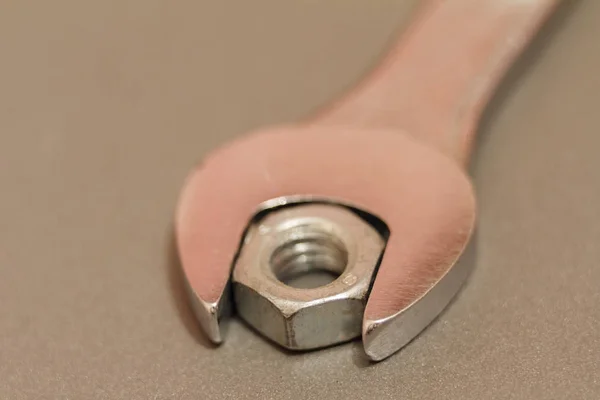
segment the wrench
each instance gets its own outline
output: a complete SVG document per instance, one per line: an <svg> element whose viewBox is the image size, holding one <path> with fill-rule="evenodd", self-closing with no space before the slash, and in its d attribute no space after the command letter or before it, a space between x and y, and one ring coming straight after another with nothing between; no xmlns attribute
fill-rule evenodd
<svg viewBox="0 0 600 400"><path fill-rule="evenodd" d="M421 2L415 18L378 68L350 92L307 120L251 132L213 151L187 178L178 205L175 224L178 251L196 316L208 337L217 344L224 341L220 324L230 309L229 278L248 225L258 212L275 204L280 206L297 199L322 199L350 205L373 215L385 222L389 231L386 247L365 308L362 324L362 337L366 355L373 361L385 359L403 347L422 331L448 305L469 274L470 266L459 261L471 239L476 219L476 204L471 182L465 170L469 160L479 118L503 76L560 2L556 0L427 0Z"/></svg>

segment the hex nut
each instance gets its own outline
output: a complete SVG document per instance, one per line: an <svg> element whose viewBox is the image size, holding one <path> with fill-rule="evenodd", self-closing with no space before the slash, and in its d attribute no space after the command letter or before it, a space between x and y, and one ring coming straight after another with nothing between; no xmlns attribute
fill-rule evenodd
<svg viewBox="0 0 600 400"><path fill-rule="evenodd" d="M310 350L348 341L361 335L362 319L369 291L385 245L384 239L372 226L349 209L340 205L308 203L274 210L250 226L244 239L232 276L234 301L239 315L256 330L271 340L288 349L297 350ZM332 282L316 288L296 288L283 283L286 276L320 269L329 271L340 276Z"/></svg>

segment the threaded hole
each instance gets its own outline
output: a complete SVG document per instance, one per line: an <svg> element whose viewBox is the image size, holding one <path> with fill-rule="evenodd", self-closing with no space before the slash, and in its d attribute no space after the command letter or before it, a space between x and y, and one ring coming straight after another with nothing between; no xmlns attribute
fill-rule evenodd
<svg viewBox="0 0 600 400"><path fill-rule="evenodd" d="M310 289L326 285L337 279L344 271L348 262L348 252L343 242L333 234L308 225L303 225L292 228L283 234L288 239L274 250L270 260L271 268L277 279L289 286L296 288Z"/></svg>

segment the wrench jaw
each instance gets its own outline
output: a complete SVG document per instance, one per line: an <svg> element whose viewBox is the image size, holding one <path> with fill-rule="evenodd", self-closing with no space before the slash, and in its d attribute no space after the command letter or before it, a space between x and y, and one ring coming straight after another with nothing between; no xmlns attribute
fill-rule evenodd
<svg viewBox="0 0 600 400"><path fill-rule="evenodd" d="M191 287L188 281L186 279L186 287L188 296L194 313L203 331L207 337L213 344L218 345L223 342L223 335L219 323L220 318L219 314L222 314L219 302L210 303L203 300L197 295ZM228 296L223 296L224 298Z"/></svg>
<svg viewBox="0 0 600 400"><path fill-rule="evenodd" d="M197 295L186 277L185 284L186 291L193 312L207 338L215 345L219 345L223 343L225 335L226 325L224 322L232 315L232 298L230 284L228 283L218 301L214 302L207 302Z"/></svg>
<svg viewBox="0 0 600 400"><path fill-rule="evenodd" d="M202 327L213 342L218 343L224 339L219 322L223 320L231 270L247 227L260 206L283 198L326 199L373 213L388 225L390 233L385 252L369 297L363 320L363 337L367 356L376 361L395 353L430 323L458 290L463 279L463 274L454 274L453 266L469 240L475 218L475 202L469 178L454 160L400 131L390 130L363 130L337 126L283 127L247 135L214 152L192 174L185 185L176 217L177 242L183 269L188 281L194 309Z"/></svg>
<svg viewBox="0 0 600 400"><path fill-rule="evenodd" d="M472 239L476 220L475 198L470 184L455 187L457 191L442 198L456 206L437 216L435 208L423 215L422 225L427 231L416 232L411 236L409 230L402 233L402 240L395 239L393 228L383 260L366 308L363 320L363 345L367 356L373 361L380 361L399 351L423 331L448 305L459 291L475 264L475 245Z"/></svg>
<svg viewBox="0 0 600 400"><path fill-rule="evenodd" d="M410 289L411 283L396 282L400 290L404 290L407 295L404 300L405 306L398 308L398 312L378 317L377 305L372 303L367 305L363 321L363 347L368 358L372 361L381 361L401 350L414 339L424 330L448 307L467 280L476 263L476 245L474 236L471 231L462 243L466 246L454 257L449 254L448 267L447 271L436 280L425 286L425 290L418 293Z"/></svg>

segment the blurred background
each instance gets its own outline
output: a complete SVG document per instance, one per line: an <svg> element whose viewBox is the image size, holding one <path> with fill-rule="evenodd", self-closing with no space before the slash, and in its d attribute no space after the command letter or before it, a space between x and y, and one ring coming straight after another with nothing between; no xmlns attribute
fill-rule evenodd
<svg viewBox="0 0 600 400"><path fill-rule="evenodd" d="M0 9L0 399L24 399L413 399L596 399L600 398L600 157L600 79L600 2L592 0L567 1L506 79L484 117L471 170L479 201L478 255L475 272L450 309L404 350L379 365L365 363L359 342L317 352L292 355L280 351L235 320L224 345L214 350L201 334L186 302L172 236L172 216L182 183L189 170L212 148L255 127L301 118L346 91L374 66L409 20L416 0L191 1L133 0L27 2L3 0Z"/></svg>

